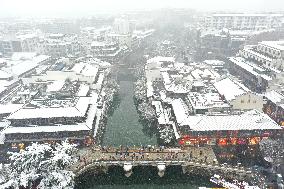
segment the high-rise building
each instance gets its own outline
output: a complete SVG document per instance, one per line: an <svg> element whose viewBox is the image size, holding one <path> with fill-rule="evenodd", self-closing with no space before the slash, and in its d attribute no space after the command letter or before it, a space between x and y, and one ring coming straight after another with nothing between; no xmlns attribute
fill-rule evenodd
<svg viewBox="0 0 284 189"><path fill-rule="evenodd" d="M115 33L120 34L129 34L130 32L130 24L128 20L124 18L116 18L114 22L114 29Z"/></svg>
<svg viewBox="0 0 284 189"><path fill-rule="evenodd" d="M213 14L209 16L206 17L204 21L204 27L207 28L212 28L219 29L226 28L230 29L249 30L259 30L273 28L277 28L281 27L282 20L283 16L282 14L237 14L234 13L230 14Z"/></svg>

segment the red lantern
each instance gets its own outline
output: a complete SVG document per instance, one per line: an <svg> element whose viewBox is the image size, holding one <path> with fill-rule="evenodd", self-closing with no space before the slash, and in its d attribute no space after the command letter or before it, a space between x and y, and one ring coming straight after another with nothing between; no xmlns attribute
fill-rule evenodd
<svg viewBox="0 0 284 189"><path fill-rule="evenodd" d="M183 138L185 139L189 139L191 137L188 135L184 135Z"/></svg>
<svg viewBox="0 0 284 189"><path fill-rule="evenodd" d="M262 136L265 137L269 137L270 135L270 133L268 132L264 132Z"/></svg>
<svg viewBox="0 0 284 189"><path fill-rule="evenodd" d="M184 143L186 142L182 139L183 140L179 140L179 144L182 145L186 144Z"/></svg>
<svg viewBox="0 0 284 189"><path fill-rule="evenodd" d="M232 145L236 145L238 140L237 138L231 138L230 141Z"/></svg>
<svg viewBox="0 0 284 189"><path fill-rule="evenodd" d="M238 139L237 143L240 145L242 145L246 144L246 140L244 139L240 139L242 138Z"/></svg>
<svg viewBox="0 0 284 189"><path fill-rule="evenodd" d="M250 137L249 144L251 145L255 145L259 143L260 139L259 137L252 137L251 139Z"/></svg>
<svg viewBox="0 0 284 189"><path fill-rule="evenodd" d="M218 142L218 145L223 146L227 145L227 139L225 138L220 138Z"/></svg>

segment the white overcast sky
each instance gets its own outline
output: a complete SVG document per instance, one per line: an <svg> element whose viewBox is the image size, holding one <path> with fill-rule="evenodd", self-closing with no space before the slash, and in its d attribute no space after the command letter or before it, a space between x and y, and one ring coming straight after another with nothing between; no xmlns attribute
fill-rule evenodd
<svg viewBox="0 0 284 189"><path fill-rule="evenodd" d="M89 15L96 12L108 12L112 11L146 9L169 8L191 8L204 11L215 11L219 10L230 11L252 11L256 12L265 11L284 11L284 0L0 0L0 16L21 16L25 15L30 16L54 16L58 15L62 16L66 14L67 16L74 15Z"/></svg>

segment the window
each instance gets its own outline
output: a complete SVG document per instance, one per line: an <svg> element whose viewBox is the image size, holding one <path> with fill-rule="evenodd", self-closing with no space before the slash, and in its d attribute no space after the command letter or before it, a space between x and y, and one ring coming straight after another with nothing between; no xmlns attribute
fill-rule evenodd
<svg viewBox="0 0 284 189"><path fill-rule="evenodd" d="M244 100L241 100L241 103L244 103Z"/></svg>
<svg viewBox="0 0 284 189"><path fill-rule="evenodd" d="M249 99L247 103L250 103L250 99Z"/></svg>

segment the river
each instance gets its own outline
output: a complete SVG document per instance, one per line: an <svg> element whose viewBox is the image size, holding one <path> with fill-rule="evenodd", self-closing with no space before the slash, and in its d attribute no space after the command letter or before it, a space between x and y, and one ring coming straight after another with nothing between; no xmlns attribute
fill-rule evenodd
<svg viewBox="0 0 284 189"><path fill-rule="evenodd" d="M113 146L124 145L133 146L135 145L138 146L151 144L149 145L157 145L157 140L155 135L151 136L147 135L145 130L142 125L139 121L139 116L136 110L133 99L133 93L134 85L132 81L124 81L119 81L120 88L119 95L120 103L118 108L114 110L113 114L108 119L106 130L103 141L103 145L109 146Z"/></svg>
<svg viewBox="0 0 284 189"><path fill-rule="evenodd" d="M167 167L164 177L160 178L157 173L157 167L144 166L146 167L136 167L133 169L133 173L128 179L124 174L123 167L110 167L107 174L101 174L97 175L89 174L83 176L77 184L76 189L194 189L200 186L213 186L208 182L208 178L197 176L189 176L182 173L181 167L173 166ZM119 94L119 105L108 118L107 125L103 140L103 145L108 146L114 146L125 145L123 146L157 145L157 139L155 135L150 136L151 131L147 130L139 121L139 117L133 100L134 88L133 80L129 75L129 70L123 68L118 78L120 87Z"/></svg>

